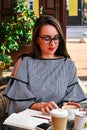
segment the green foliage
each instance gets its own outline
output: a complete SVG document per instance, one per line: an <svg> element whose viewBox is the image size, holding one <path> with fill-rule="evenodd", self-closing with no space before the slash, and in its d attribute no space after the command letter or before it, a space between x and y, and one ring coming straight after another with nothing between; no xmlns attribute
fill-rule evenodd
<svg viewBox="0 0 87 130"><path fill-rule="evenodd" d="M36 17L33 11L32 13L29 9L28 10L27 3L25 0L21 0L19 3L18 0L15 0L16 6L13 10L14 10L14 16L11 16L11 18L9 22L3 21L1 23L1 30L2 38L3 40L4 38L3 43L0 44L0 61L4 61L6 64L10 65L11 61L12 63L11 56L9 59L9 55L6 55L6 52L11 53L9 52L16 50L17 52L19 48L19 44L20 44L24 41L29 44L31 43L32 31L33 28L36 20L37 19L37 15ZM40 14L44 13L43 12L43 9L41 7Z"/></svg>
<svg viewBox="0 0 87 130"><path fill-rule="evenodd" d="M6 65L10 65L10 64L12 61L11 57L5 54L4 55L0 53L0 61L4 62Z"/></svg>
<svg viewBox="0 0 87 130"><path fill-rule="evenodd" d="M87 16L83 16L83 20L86 21L87 21Z"/></svg>

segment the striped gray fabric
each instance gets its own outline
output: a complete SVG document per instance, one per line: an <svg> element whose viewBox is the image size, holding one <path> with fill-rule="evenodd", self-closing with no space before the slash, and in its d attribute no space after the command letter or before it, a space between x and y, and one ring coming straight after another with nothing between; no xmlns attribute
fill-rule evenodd
<svg viewBox="0 0 87 130"><path fill-rule="evenodd" d="M76 68L74 63L71 59L67 58L49 59L34 59L30 57L24 57L19 66L19 67L16 78L19 79L23 80L24 82L28 83L28 84L15 80L11 87L10 84L11 81L9 82L7 87L6 88L5 93L9 99L9 104L10 104L7 110L9 113L10 114L14 112L18 112L23 110L27 108L29 108L30 105L35 102L44 102L53 101L60 105L62 102L67 101L73 101L77 102L81 101L85 99L85 96L79 84L78 85L78 80L76 72Z"/></svg>

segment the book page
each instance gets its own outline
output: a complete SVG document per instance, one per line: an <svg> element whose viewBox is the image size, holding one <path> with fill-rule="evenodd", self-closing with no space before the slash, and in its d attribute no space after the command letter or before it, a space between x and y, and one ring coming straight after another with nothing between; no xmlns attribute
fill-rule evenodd
<svg viewBox="0 0 87 130"><path fill-rule="evenodd" d="M49 123L49 122L51 119L52 118L48 115L43 115L42 112L34 110L28 109L27 109L23 111L18 113L19 114L15 113L11 114L4 122L4 123L2 124L7 125L13 126L26 129L30 130L29 129L31 130L32 128L32 130L35 129L36 126L42 123Z"/></svg>

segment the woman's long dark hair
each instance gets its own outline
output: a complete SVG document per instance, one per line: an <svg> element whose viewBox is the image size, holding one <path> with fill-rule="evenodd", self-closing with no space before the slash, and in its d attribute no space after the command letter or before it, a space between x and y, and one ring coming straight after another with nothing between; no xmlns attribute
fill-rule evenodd
<svg viewBox="0 0 87 130"><path fill-rule="evenodd" d="M40 48L38 44L37 43L37 39L39 34L42 27L42 26L47 25L51 25L55 27L58 31L61 38L58 49L56 50L55 55L58 56L63 56L67 58L67 57L71 58L70 57L68 53L66 48L66 44L65 39L63 34L62 29L59 22L52 16L48 15L43 15L39 17L36 21L35 25L33 29L32 40L32 49L33 47L31 54L32 57L35 58L39 58L40 56Z"/></svg>

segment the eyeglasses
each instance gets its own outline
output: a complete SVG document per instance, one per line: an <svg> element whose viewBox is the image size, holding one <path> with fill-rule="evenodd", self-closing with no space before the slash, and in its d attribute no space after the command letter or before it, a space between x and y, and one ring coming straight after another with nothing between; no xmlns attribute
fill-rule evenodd
<svg viewBox="0 0 87 130"><path fill-rule="evenodd" d="M50 44L52 41L53 40L55 44L58 44L62 39L63 38L59 35L57 35L53 38L52 38L49 36L40 36L39 34L40 39L41 37L43 41L45 44Z"/></svg>

